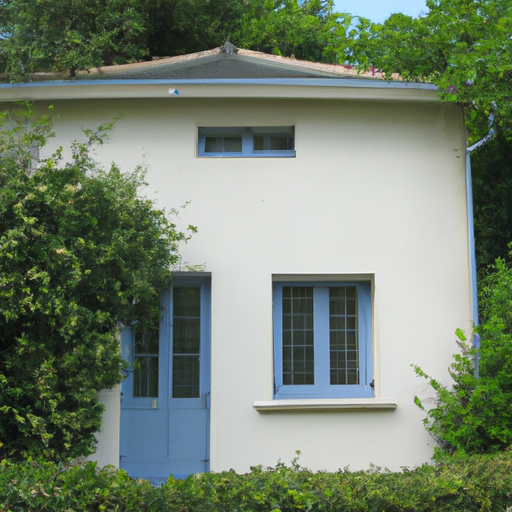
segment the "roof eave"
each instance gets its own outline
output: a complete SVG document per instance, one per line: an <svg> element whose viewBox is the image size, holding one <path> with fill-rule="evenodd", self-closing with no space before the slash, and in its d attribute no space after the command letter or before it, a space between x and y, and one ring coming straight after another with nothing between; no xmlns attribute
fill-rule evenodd
<svg viewBox="0 0 512 512"><path fill-rule="evenodd" d="M20 100L43 101L86 99L170 98L267 98L351 99L409 101L434 101L438 99L436 86L432 84L396 81L373 80L350 78L312 78L294 79L230 79L172 80L101 80L59 81L11 84L0 84L0 101L16 101Z"/></svg>

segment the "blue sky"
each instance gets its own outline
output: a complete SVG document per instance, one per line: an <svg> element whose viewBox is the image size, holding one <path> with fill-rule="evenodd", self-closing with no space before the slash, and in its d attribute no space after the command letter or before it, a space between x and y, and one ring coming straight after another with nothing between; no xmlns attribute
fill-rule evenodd
<svg viewBox="0 0 512 512"><path fill-rule="evenodd" d="M342 12L347 12L355 15L359 15L368 18L374 22L383 22L390 14L398 12L416 17L421 13L426 13L427 9L425 0L335 0L335 11Z"/></svg>

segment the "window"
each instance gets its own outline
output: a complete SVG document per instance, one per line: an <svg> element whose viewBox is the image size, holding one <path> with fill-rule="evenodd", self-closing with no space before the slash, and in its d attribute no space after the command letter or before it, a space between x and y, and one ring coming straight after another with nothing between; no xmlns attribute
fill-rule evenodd
<svg viewBox="0 0 512 512"><path fill-rule="evenodd" d="M275 373L275 398L356 398L373 397L373 364L371 289L370 282L302 282L274 282L274 351Z"/></svg>
<svg viewBox="0 0 512 512"><path fill-rule="evenodd" d="M294 142L294 126L279 126L277 127L199 127L198 132L198 157L204 157L291 157L295 157Z"/></svg>

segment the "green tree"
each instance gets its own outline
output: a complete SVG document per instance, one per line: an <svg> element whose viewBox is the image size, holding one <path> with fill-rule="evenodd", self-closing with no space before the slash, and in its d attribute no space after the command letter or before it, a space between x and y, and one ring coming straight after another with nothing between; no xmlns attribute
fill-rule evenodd
<svg viewBox="0 0 512 512"><path fill-rule="evenodd" d="M18 109L0 115L0 441L4 455L18 460L28 455L40 455L54 461L91 453L94 445L94 435L100 426L103 407L98 401L98 391L114 387L122 380L117 326L137 320L142 324L154 317L159 294L169 283L171 266L177 259L177 245L186 236L177 230L162 210L155 209L153 202L137 195L145 174L139 169L126 176L114 164L108 169L101 169L89 156L90 147L105 142L110 126L104 126L96 131L86 130L87 142L73 144L71 162L64 163L61 148L46 159L37 160L35 156L51 134L48 117L30 122L31 109Z"/></svg>
<svg viewBox="0 0 512 512"><path fill-rule="evenodd" d="M288 57L294 56L298 59L319 62L344 62L347 58L347 33L353 17L333 12L333 0L267 0L262 3L263 11L257 16L247 12L237 40L241 47Z"/></svg>
<svg viewBox="0 0 512 512"><path fill-rule="evenodd" d="M361 27L354 53L356 60L366 66L375 65L389 75L398 73L407 80L432 81L440 88L441 97L445 100L459 103L465 106L467 124L472 138L479 138L488 132L488 119L491 113L495 116L495 125L508 138L512 127L512 97L510 93L512 82L512 5L509 0L427 0L428 15L416 19L400 14L393 15L382 24L371 24Z"/></svg>
<svg viewBox="0 0 512 512"><path fill-rule="evenodd" d="M238 36L243 30L244 19L261 16L263 12L261 0L150 0L147 6L149 20L148 25L149 29L148 44L152 55L175 55L184 54L207 50L221 46L229 39L236 45L241 46Z"/></svg>
<svg viewBox="0 0 512 512"><path fill-rule="evenodd" d="M0 0L0 71L12 81L24 81L32 73L40 71L69 71L72 77L77 71L99 66L124 63L154 56L170 56L196 52L219 47L228 39L240 47L308 60L324 62L344 62L349 58L350 40L347 35L352 19L351 15L333 13L333 0L79 0Z"/></svg>
<svg viewBox="0 0 512 512"><path fill-rule="evenodd" d="M492 262L499 258L506 258L508 254L508 244L512 239L512 202L511 198L512 182L512 138L508 138L499 132L493 139L473 153L471 157L473 180L474 212L476 248L476 255L479 268L483 270Z"/></svg>
<svg viewBox="0 0 512 512"><path fill-rule="evenodd" d="M147 17L140 0L33 0L0 0L0 71L5 73L13 81L25 80L30 73L45 71L69 71L72 77L78 70L142 59L147 53Z"/></svg>
<svg viewBox="0 0 512 512"><path fill-rule="evenodd" d="M286 56L292 55L302 59L321 61L333 61L335 44L346 31L351 21L350 15L340 15L333 13L333 0L218 0L214 2L210 0L149 0L145 5L148 15L148 46L152 55L176 55L206 50L220 46L227 40L231 40L236 46Z"/></svg>

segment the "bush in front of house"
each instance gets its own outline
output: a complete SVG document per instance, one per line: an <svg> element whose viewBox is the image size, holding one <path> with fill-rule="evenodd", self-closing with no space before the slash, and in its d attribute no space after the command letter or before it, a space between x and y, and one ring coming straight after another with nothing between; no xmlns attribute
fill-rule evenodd
<svg viewBox="0 0 512 512"><path fill-rule="evenodd" d="M161 487L153 487L146 481L130 479L125 472L107 468L99 471L94 462L71 465L56 465L48 462L29 460L17 464L4 460L0 465L0 510L13 512L30 511L64 512L95 511L155 511L205 512L232 511L246 512L267 511L294 511L298 510L360 512L443 511L486 512L503 511L512 506L512 453L508 451L497 455L475 456L459 460L450 459L432 466L427 465L397 473L375 468L365 471L351 472L347 469L332 473L313 473L293 462L290 466L280 463L273 468L254 467L248 474L238 474L233 471L192 475L184 480L170 479Z"/></svg>
<svg viewBox="0 0 512 512"><path fill-rule="evenodd" d="M103 410L98 394L101 389L110 389L123 380L118 334L119 324L130 325L136 321L141 328L159 315L158 296L170 282L170 266L178 260L178 244L187 237L178 231L164 211L157 209L153 201L138 195L144 185L144 170L138 169L126 175L114 164L104 170L92 159L92 151L109 138L111 122L95 130L84 130L85 141L72 143L70 158L66 162L62 148L47 152L46 159L38 154L52 136L49 116L38 117L30 105L19 105L8 111L0 112L0 457L20 461L28 457L41 457L53 461L64 461L94 452L95 434L100 428Z"/></svg>

